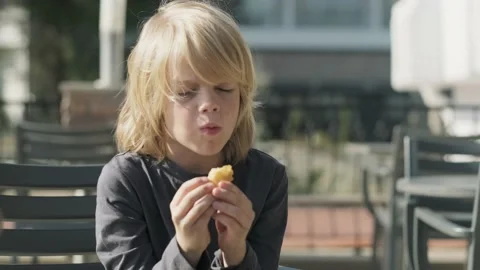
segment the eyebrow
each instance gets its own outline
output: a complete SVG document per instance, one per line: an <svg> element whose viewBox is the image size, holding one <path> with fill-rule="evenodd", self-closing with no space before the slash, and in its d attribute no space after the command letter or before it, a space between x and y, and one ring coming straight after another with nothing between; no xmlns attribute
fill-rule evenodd
<svg viewBox="0 0 480 270"><path fill-rule="evenodd" d="M186 83L199 83L195 81L196 80L188 79L178 79L175 81Z"/></svg>

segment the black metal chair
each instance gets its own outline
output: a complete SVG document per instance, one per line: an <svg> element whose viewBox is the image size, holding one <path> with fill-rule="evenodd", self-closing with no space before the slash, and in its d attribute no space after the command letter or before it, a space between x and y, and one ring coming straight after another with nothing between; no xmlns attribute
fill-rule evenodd
<svg viewBox="0 0 480 270"><path fill-rule="evenodd" d="M408 133L430 133L424 129L423 130L408 128L402 125L397 125L393 130L391 143L393 148L392 155L392 167L387 169L385 168L376 168L372 171L371 167L367 167L363 168L362 185L362 194L364 205L371 215L373 219L374 228L372 237L372 252L371 261L374 269L383 269L378 263L378 256L377 251L383 235L385 247L384 261L385 268L393 270L398 268L402 260L401 256L397 256L402 245L402 221L397 218L398 213L402 211L403 203L403 196L399 196L395 188L395 184L396 180L403 176L404 158L403 138ZM383 181L388 181L387 205L381 205L375 206L371 199L369 188L369 181L374 179L378 182Z"/></svg>
<svg viewBox="0 0 480 270"><path fill-rule="evenodd" d="M392 139L393 151L393 161L392 168L386 172L385 170L373 171L364 170L362 180L362 189L364 204L372 216L374 221L374 230L372 242L372 263L375 269L380 269L378 262L377 248L381 241L381 236L384 235L385 239L385 249L384 260L386 269L400 269L403 261L403 230L405 206L405 198L403 194L399 194L396 188L396 182L405 175L405 154L404 140L405 136L419 136L425 138L440 139L444 139L448 141L472 141L480 139L480 136L457 137L437 136L432 135L427 129L420 129L410 128L400 125L394 128ZM368 188L371 177L376 178L381 178L390 182L387 196L388 202L386 206L374 206ZM417 173L439 173L443 172L442 168L433 168L426 166L420 166ZM463 222L465 218L465 215L458 216L453 214L448 217L451 219L458 219ZM446 238L437 233L436 238Z"/></svg>
<svg viewBox="0 0 480 270"><path fill-rule="evenodd" d="M96 195L78 196L17 196L0 194L0 207L3 213L3 218L8 221L19 222L26 222L22 227L4 228L0 236L0 255L7 256L46 256L95 254L95 227L94 223L96 200ZM59 189L95 189L103 165L78 165L64 166L13 164L0 163L0 186L9 189L17 190L44 189L48 190ZM18 264L0 265L0 269L7 270L94 270L105 269L99 262L76 264L69 263L48 265L49 264Z"/></svg>
<svg viewBox="0 0 480 270"><path fill-rule="evenodd" d="M409 264L415 270L429 269L428 262L428 238L441 235L445 238L464 238L469 240L468 270L480 269L480 251L476 247L478 240L476 233L479 225L478 214L478 209L480 202L478 186L474 202L465 198L452 196L452 190L446 190L444 197L436 197L407 195L404 225ZM479 173L480 144L471 139L445 138L422 136L406 136L405 141L405 178L413 182L420 176L425 175L431 176L440 175L474 175ZM465 160L457 161L452 160L451 155L462 155ZM448 181L455 181L455 178L449 178Z"/></svg>
<svg viewBox="0 0 480 270"><path fill-rule="evenodd" d="M479 179L472 218L472 222L470 226L466 226L453 222L450 220L430 209L423 207L415 208L414 214L413 235L415 242L413 245L413 251L414 269L417 270L430 269L428 259L428 248L429 230L435 230L453 238L467 239L468 243L468 247L466 267L467 270L473 270L480 269L480 238L479 234L480 230L480 177Z"/></svg>
<svg viewBox="0 0 480 270"><path fill-rule="evenodd" d="M113 135L115 129L114 124L110 123L89 127L67 127L57 124L38 123L28 122L22 122L17 125L16 134L16 140L17 144L16 151L16 162L21 164L28 163L38 164L53 163L60 163L64 164L81 163L90 164L105 163L113 157L117 153L116 144Z"/></svg>

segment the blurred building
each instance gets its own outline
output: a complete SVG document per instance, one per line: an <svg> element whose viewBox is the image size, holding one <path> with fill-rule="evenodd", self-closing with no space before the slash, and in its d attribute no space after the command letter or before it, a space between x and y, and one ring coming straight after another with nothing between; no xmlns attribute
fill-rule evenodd
<svg viewBox="0 0 480 270"><path fill-rule="evenodd" d="M375 138L374 131L380 124L386 132L382 139L388 139L391 127L401 121L405 116L392 111L392 106L411 103L413 94L398 93L392 90L390 83L390 36L389 29L392 0L236 0L230 2L228 9L240 23L243 34L254 52L259 73L263 73L267 83L263 93L271 103L277 101L281 103L296 101L302 102L306 101L325 106L357 103L352 124L363 130L352 136L362 140ZM323 124L319 123L322 129L330 129L329 125L340 125L334 121L338 114L328 115L323 111L317 110L318 114L324 116ZM285 111L274 112L278 120L270 119L268 125L281 125L288 116Z"/></svg>
<svg viewBox="0 0 480 270"><path fill-rule="evenodd" d="M230 9L241 25L242 31L254 52L259 65L268 76L273 89L295 88L297 93L305 91L317 93L319 87L334 88L338 91L354 92L385 91L385 87L389 88L390 64L390 46L389 27L391 0L238 0L231 2Z"/></svg>

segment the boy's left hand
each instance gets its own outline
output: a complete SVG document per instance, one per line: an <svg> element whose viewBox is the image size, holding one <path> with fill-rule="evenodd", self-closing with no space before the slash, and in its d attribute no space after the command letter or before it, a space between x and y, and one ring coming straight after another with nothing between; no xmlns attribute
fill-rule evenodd
<svg viewBox="0 0 480 270"><path fill-rule="evenodd" d="M228 266L234 266L240 264L244 259L246 252L246 239L255 216L251 202L243 192L235 185L229 182L220 182L219 186L213 189L212 194L216 200L212 205L217 212L213 215L218 233L218 244L223 253L224 263Z"/></svg>

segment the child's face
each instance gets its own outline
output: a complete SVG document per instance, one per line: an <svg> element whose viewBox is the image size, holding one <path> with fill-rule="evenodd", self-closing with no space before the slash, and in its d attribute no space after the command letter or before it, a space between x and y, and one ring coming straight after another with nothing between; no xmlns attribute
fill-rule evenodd
<svg viewBox="0 0 480 270"><path fill-rule="evenodd" d="M237 85L231 82L223 82L217 85L209 85L199 80L189 66L185 65L179 69L175 77L177 84L182 86L177 92L180 97L167 101L165 115L166 127L172 137L176 150L188 150L202 156L211 156L219 154L231 136L236 125L239 112L240 97L240 93Z"/></svg>

